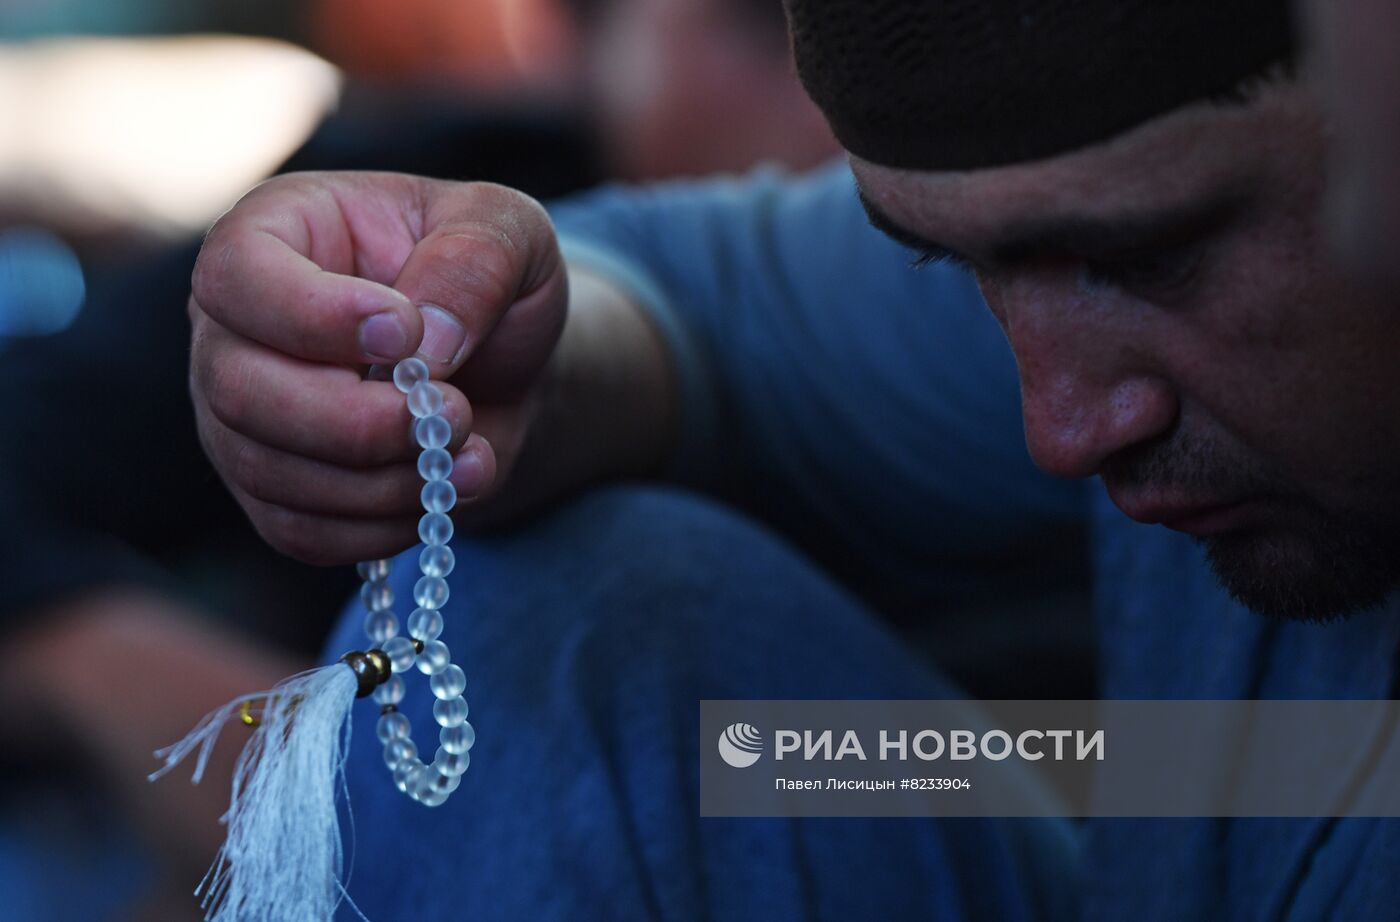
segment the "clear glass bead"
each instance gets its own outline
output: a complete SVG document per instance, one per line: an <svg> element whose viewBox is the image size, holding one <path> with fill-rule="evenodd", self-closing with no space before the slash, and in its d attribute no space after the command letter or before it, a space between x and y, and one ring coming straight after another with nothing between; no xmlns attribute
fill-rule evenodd
<svg viewBox="0 0 1400 922"><path fill-rule="evenodd" d="M364 623L364 630L368 639L375 645L381 645L398 634L399 628L398 619L392 611L373 611L366 615Z"/></svg>
<svg viewBox="0 0 1400 922"><path fill-rule="evenodd" d="M434 791L440 792L445 795L449 795L459 787L461 782L460 774L452 775L439 771L434 765L428 765L428 772L427 787Z"/></svg>
<svg viewBox="0 0 1400 922"><path fill-rule="evenodd" d="M428 766L423 764L421 760L415 759L412 764L406 778L405 793L413 799L418 800L431 784L431 776L437 773Z"/></svg>
<svg viewBox="0 0 1400 922"><path fill-rule="evenodd" d="M434 718L441 727L448 728L460 726L466 719L470 710L465 699L459 695L453 698L435 700L433 707Z"/></svg>
<svg viewBox="0 0 1400 922"><path fill-rule="evenodd" d="M416 660L417 669L424 674L430 676L435 675L447 667L451 662L450 652L446 644L438 640L425 643Z"/></svg>
<svg viewBox="0 0 1400 922"><path fill-rule="evenodd" d="M446 479L451 473L454 461L451 454L441 448L422 450L418 460L418 472L423 479L430 482Z"/></svg>
<svg viewBox="0 0 1400 922"><path fill-rule="evenodd" d="M410 738L395 738L386 743L383 750L385 763L391 768L413 759L417 756L417 748Z"/></svg>
<svg viewBox="0 0 1400 922"><path fill-rule="evenodd" d="M414 434L417 444L424 449L442 449L448 442L451 435L451 426L442 416L435 415L418 419L414 426Z"/></svg>
<svg viewBox="0 0 1400 922"><path fill-rule="evenodd" d="M455 507L457 500L457 491L450 481L444 480L435 480L425 484L420 492L420 498L423 508L430 513L447 513Z"/></svg>
<svg viewBox="0 0 1400 922"><path fill-rule="evenodd" d="M407 739L412 731L408 718L403 714L396 711L381 715L377 724L376 732L381 742L386 744L395 739Z"/></svg>
<svg viewBox="0 0 1400 922"><path fill-rule="evenodd" d="M444 700L460 696L466 688L466 681L464 671L458 666L454 664L447 666L444 670L432 676L429 683L434 695L439 699Z"/></svg>
<svg viewBox="0 0 1400 922"><path fill-rule="evenodd" d="M443 617L438 610L419 608L412 613L408 621L408 631L411 637L426 642L437 639L442 632L444 625Z"/></svg>
<svg viewBox="0 0 1400 922"><path fill-rule="evenodd" d="M409 394L416 384L429 379L429 369L422 360L412 357L400 361L393 370L393 378L395 385L402 393Z"/></svg>
<svg viewBox="0 0 1400 922"><path fill-rule="evenodd" d="M366 561L357 564L357 571L361 579L367 582L381 582L387 580L390 573L391 561L386 559Z"/></svg>
<svg viewBox="0 0 1400 922"><path fill-rule="evenodd" d="M403 700L406 689L404 682L398 675L391 675L387 681L376 688L372 695L374 701L381 705L397 705Z"/></svg>
<svg viewBox="0 0 1400 922"><path fill-rule="evenodd" d="M430 609L441 609L449 597L450 591L446 581L439 577L431 577L423 576L416 582L414 589L414 598L419 607Z"/></svg>
<svg viewBox="0 0 1400 922"><path fill-rule="evenodd" d="M361 602L368 611L375 612L389 609L393 605L394 597L392 589L387 582L372 582L361 585Z"/></svg>
<svg viewBox="0 0 1400 922"><path fill-rule="evenodd" d="M461 776L447 776L439 772L430 765L427 772L429 779L423 786L417 798L424 806L431 807L439 806L446 802L450 795L460 784Z"/></svg>
<svg viewBox="0 0 1400 922"><path fill-rule="evenodd" d="M447 577L452 571L455 565L455 554L450 548L444 545L431 545L424 548L419 557L419 569L425 576L440 577Z"/></svg>
<svg viewBox="0 0 1400 922"><path fill-rule="evenodd" d="M413 642L406 637L396 636L385 642L381 648L389 658L392 672L397 673L403 672L412 666L416 655L416 651Z"/></svg>
<svg viewBox="0 0 1400 922"><path fill-rule="evenodd" d="M392 774L394 785L400 792L407 793L409 780L412 775L421 763L416 760L417 759L399 763L393 767Z"/></svg>
<svg viewBox="0 0 1400 922"><path fill-rule="evenodd" d="M421 541L425 544L431 546L446 545L451 540L454 529L452 521L449 517L441 513L428 513L420 518L418 532Z"/></svg>
<svg viewBox="0 0 1400 922"><path fill-rule="evenodd" d="M414 417L421 418L437 415L444 407L444 398L440 388L428 381L423 381L418 383L408 392L407 399L408 408Z"/></svg>
<svg viewBox="0 0 1400 922"><path fill-rule="evenodd" d="M422 768L415 767L408 780L408 794L415 799L421 799L433 786L437 773L429 766L423 765Z"/></svg>
<svg viewBox="0 0 1400 922"><path fill-rule="evenodd" d="M440 773L449 777L459 777L468 769L470 762L470 756L468 752L458 753L451 753L440 747L431 766Z"/></svg>
<svg viewBox="0 0 1400 922"><path fill-rule="evenodd" d="M468 721L457 726L440 729L439 738L441 747L449 753L464 753L470 750L474 744L476 736L473 726Z"/></svg>

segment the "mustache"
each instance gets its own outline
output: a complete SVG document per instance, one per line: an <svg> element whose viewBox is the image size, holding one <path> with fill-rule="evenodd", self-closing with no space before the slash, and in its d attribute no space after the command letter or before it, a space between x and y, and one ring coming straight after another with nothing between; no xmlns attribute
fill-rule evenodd
<svg viewBox="0 0 1400 922"><path fill-rule="evenodd" d="M1283 491L1285 486L1278 478L1272 477L1255 462L1227 449L1217 441L1177 431L1162 439L1129 447L1109 457L1100 468L1100 475L1105 483L1119 489L1180 492L1223 498L1235 498Z"/></svg>

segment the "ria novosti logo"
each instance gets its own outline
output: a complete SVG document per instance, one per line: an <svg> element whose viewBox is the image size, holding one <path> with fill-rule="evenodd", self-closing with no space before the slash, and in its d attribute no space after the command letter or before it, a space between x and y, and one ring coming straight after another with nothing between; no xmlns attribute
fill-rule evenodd
<svg viewBox="0 0 1400 922"><path fill-rule="evenodd" d="M721 757L730 767L743 768L753 765L762 755L763 745L761 734L753 725L746 723L735 723L730 725L723 731L718 740L718 749Z"/></svg>
<svg viewBox="0 0 1400 922"><path fill-rule="evenodd" d="M908 729L878 731L878 748L868 756L869 739L863 741L857 729L839 731L828 728L820 730L775 729L773 759L776 764L788 760L838 762L848 759L865 762L872 758L882 761L908 761L911 757L926 762L946 759L953 762L974 760L1001 761L1015 756L1024 761L1104 760L1105 730L1061 729L1024 729L1015 736L1001 729L978 731L962 728L946 730L921 729L911 735ZM758 762L766 746L759 730L752 724L738 721L727 726L718 739L718 752L725 763L734 768L747 768Z"/></svg>

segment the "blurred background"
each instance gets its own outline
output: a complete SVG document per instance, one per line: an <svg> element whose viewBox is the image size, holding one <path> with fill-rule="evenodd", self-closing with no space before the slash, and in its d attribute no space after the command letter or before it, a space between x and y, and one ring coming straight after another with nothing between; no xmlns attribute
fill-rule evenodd
<svg viewBox="0 0 1400 922"><path fill-rule="evenodd" d="M390 5L367 0L184 2L0 0L0 212L7 224L38 220L87 246L167 240L201 230L248 186L281 166L319 165L321 156L348 161L402 158L405 166L464 176L509 164L543 183L542 194L602 175L642 178L742 169L763 158L809 167L835 150L823 126L790 77L780 3L761 0L405 0ZM530 127L574 131L579 150L551 151L526 134L510 158L500 148ZM475 144L466 149L452 145L470 135ZM727 130L713 129L720 112Z"/></svg>
<svg viewBox="0 0 1400 922"><path fill-rule="evenodd" d="M281 559L264 547L217 480L197 444L186 384L188 279L203 231L251 186L280 170L383 169L506 183L547 200L611 179L640 180L746 169L763 160L806 169L834 155L836 146L794 77L778 0L0 0L0 588L0 916L8 922L195 919L202 915L191 893L218 847L237 733L222 744L210 777L197 789L178 777L148 786L152 749L181 737L202 714L245 690L266 687L315 660L330 623L358 583L352 570L310 568Z"/></svg>

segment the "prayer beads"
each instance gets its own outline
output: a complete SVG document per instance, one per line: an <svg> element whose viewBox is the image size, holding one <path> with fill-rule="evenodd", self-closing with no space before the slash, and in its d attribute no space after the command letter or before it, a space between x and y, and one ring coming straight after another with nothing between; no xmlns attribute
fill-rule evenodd
<svg viewBox="0 0 1400 922"><path fill-rule="evenodd" d="M393 372L394 385L404 394L414 420L412 434L421 450L417 467L425 483L419 496L424 510L417 533L425 546L419 557L420 578L414 586L415 609L407 621L408 637L398 635L399 623L392 610L393 592L389 586L390 560L377 560L360 563L357 570L364 581L361 597L367 611L365 630L370 642L387 657L393 674L372 693L382 712L376 729L384 748L384 760L398 789L426 806L442 805L459 784L470 762L469 752L476 735L467 719L466 678L462 668L452 663L449 647L438 639L444 626L441 610L450 595L446 579L456 562L449 544L454 530L449 514L457 502L456 490L447 479L452 469L452 457L444 448L451 436L451 426L441 415L445 400L422 361L412 357L398 363ZM402 674L415 664L428 678L434 698L433 715L440 728L438 748L432 764L423 763L411 738L410 721L398 708L406 692Z"/></svg>

